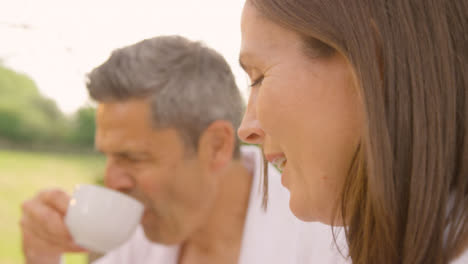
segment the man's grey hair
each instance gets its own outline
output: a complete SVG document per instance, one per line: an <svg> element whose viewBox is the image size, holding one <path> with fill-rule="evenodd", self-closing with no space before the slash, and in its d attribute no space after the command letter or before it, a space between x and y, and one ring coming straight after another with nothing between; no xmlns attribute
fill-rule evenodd
<svg viewBox="0 0 468 264"><path fill-rule="evenodd" d="M159 36L151 39L147 39L130 46L115 50L106 62L93 70L88 76L87 88L91 97L98 102L126 101L130 99L149 99L155 128L175 128L186 142L196 151L199 139L204 130L213 122L217 120L228 120L236 130L240 124L244 108L244 104L229 65L220 54L198 42L191 41L179 36ZM239 142L236 136L234 157L239 158Z"/></svg>

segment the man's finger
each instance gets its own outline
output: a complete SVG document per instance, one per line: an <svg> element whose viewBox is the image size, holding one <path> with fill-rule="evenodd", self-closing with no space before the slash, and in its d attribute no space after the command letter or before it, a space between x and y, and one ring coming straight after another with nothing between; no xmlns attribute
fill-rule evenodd
<svg viewBox="0 0 468 264"><path fill-rule="evenodd" d="M38 198L45 203L50 206L56 209L60 214L65 215L67 210L70 199L69 195L63 191L58 189L51 189L49 190L43 191L38 194Z"/></svg>
<svg viewBox="0 0 468 264"><path fill-rule="evenodd" d="M23 219L24 225L44 240L49 241L53 244L59 244L70 241L71 237L67 228L64 222L63 216L58 213L54 208L46 207L48 206L38 200L33 200L25 206Z"/></svg>

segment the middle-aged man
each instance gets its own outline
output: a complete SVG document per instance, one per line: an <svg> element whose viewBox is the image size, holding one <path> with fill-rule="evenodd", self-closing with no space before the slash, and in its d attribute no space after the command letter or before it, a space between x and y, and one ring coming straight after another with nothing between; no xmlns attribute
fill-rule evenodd
<svg viewBox="0 0 468 264"><path fill-rule="evenodd" d="M342 263L341 257L330 248L332 239L329 230L319 225L300 223L288 210L288 193L279 185L280 175L270 165L269 190L269 206L266 212L261 207L262 202L261 185L263 160L258 149L252 146L239 147L235 132L242 115L243 103L230 69L221 55L197 42L193 42L179 36L165 36L146 40L115 51L105 63L92 71L89 76L88 89L92 98L98 102L97 115L96 148L108 157L104 185L136 198L146 206L140 227L128 242L99 259L95 263L157 263L171 264L182 263L303 263L314 260L318 263ZM59 263L62 253L84 251L72 239L63 221L70 197L62 190L45 190L23 204L23 215L21 223L26 263Z"/></svg>

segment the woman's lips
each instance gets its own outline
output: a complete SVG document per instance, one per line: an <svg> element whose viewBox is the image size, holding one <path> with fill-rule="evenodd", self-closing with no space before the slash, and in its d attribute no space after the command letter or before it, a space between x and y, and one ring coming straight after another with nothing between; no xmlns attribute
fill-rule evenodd
<svg viewBox="0 0 468 264"><path fill-rule="evenodd" d="M282 153L277 153L275 154L266 154L265 157L268 161L274 165L282 172L284 169L287 163L287 159L285 155Z"/></svg>
<svg viewBox="0 0 468 264"><path fill-rule="evenodd" d="M265 154L265 158L272 164L281 171L281 182L284 187L287 187L287 181L286 183L287 174L288 174L286 166L288 161L284 153L276 153L272 154Z"/></svg>

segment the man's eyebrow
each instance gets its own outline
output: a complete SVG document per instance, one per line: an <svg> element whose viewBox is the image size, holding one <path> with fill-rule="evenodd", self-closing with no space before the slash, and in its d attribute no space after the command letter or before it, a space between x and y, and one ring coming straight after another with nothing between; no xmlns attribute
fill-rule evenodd
<svg viewBox="0 0 468 264"><path fill-rule="evenodd" d="M136 152L129 150L125 150L127 151L122 151L116 152L113 154L123 158L138 158L143 159L151 157L151 156L149 153L145 152Z"/></svg>
<svg viewBox="0 0 468 264"><path fill-rule="evenodd" d="M137 157L142 158L146 158L151 156L149 153L145 152L135 152L131 150L123 150L111 152L107 152L101 149L97 148L95 148L95 151L102 154L106 155L107 154L118 156L124 158Z"/></svg>

